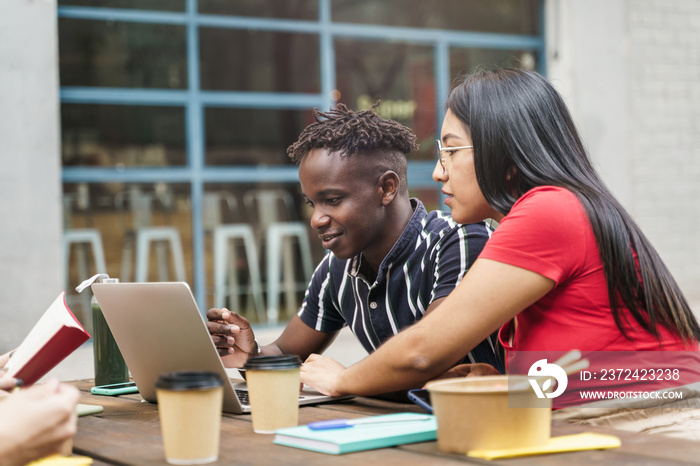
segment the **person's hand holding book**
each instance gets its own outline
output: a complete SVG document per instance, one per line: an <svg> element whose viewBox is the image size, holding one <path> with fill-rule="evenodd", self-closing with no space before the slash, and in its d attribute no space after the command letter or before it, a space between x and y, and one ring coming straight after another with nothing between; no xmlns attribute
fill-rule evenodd
<svg viewBox="0 0 700 466"><path fill-rule="evenodd" d="M13 352L13 351L0 355L0 397L6 396L9 392L13 391L16 385L16 379L8 375L6 370L3 369L9 360Z"/></svg>
<svg viewBox="0 0 700 466"><path fill-rule="evenodd" d="M14 351L11 351L0 356L0 369L4 368L5 366L9 361Z"/></svg>

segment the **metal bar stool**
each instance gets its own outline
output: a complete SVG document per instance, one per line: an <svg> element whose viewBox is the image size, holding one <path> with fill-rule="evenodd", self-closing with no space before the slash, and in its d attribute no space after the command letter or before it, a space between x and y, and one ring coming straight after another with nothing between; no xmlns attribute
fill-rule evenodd
<svg viewBox="0 0 700 466"><path fill-rule="evenodd" d="M132 229L126 233L122 253L121 278L125 282L130 280L131 275L133 251L135 246L135 281L140 282L148 281L150 261L151 244L155 250L159 281L166 281L171 280L169 270L172 268L176 281L186 281L186 275L183 250L179 231L176 227L168 226L151 226L152 206L156 200L154 194L141 192L138 187L132 186L130 190L115 195L115 204L123 210L128 202L131 211ZM170 265L170 257L172 261L172 267ZM165 204L164 200L159 200Z"/></svg>
<svg viewBox="0 0 700 466"><path fill-rule="evenodd" d="M88 265L87 249L91 251L94 263L94 273L106 273L106 263L102 239L99 230L92 228L86 228L84 229L69 229L64 231L63 236L63 254L65 277L64 289L68 290L71 288L68 283L68 272L69 268L71 247L75 245L77 257L78 277L84 277L90 276Z"/></svg>
<svg viewBox="0 0 700 466"><path fill-rule="evenodd" d="M222 224L221 206L222 200L230 212L236 212L238 203L231 193L223 192L221 193L204 193L204 225L206 231L211 231L213 235L214 275L214 306L220 308L225 306L227 295L229 299L229 308L238 313L241 307L239 298L241 294L251 294L259 322L263 322L265 318L265 308L262 291L262 283L257 249L254 232L249 224L242 223ZM247 290L241 289L238 278L237 255L237 241L241 241L245 251L250 285Z"/></svg>
<svg viewBox="0 0 700 466"><path fill-rule="evenodd" d="M267 248L266 252L267 266L267 276L268 304L267 315L269 323L277 323L279 316L279 303L281 266L284 265L285 271L284 291L289 295L301 289L306 289L308 281L313 273L313 268L311 258L311 250L306 227L302 222L276 222L269 225L266 232ZM294 280L293 259L290 238L296 238L299 245L303 271L307 281L300 282L298 287ZM286 302L290 302L289 297Z"/></svg>
<svg viewBox="0 0 700 466"><path fill-rule="evenodd" d="M291 219L295 217L293 198L286 190L267 190L261 189L248 191L244 194L244 203L252 218L257 217L258 237L264 237L265 245L267 284L267 317L268 323L276 323L279 318L279 293L284 290L288 306L295 302L296 292L305 290L313 271L310 245L306 226L303 222L295 221L282 221L283 218ZM298 245L302 263L302 269L305 276L301 282L296 282L293 243L294 238ZM281 288L280 279L284 280Z"/></svg>
<svg viewBox="0 0 700 466"><path fill-rule="evenodd" d="M159 276L159 281L169 281L168 266L168 259L165 247L169 246L171 251L173 262L174 274L177 281L186 281L186 277L182 244L180 238L179 231L174 227L163 226L161 227L144 227L136 230L136 274L135 281L142 282L148 281L148 276L150 257L150 246L153 242L155 245Z"/></svg>
<svg viewBox="0 0 700 466"><path fill-rule="evenodd" d="M240 305L238 297L241 293L238 281L236 264L237 260L235 240L241 240L245 249L250 279L250 289L259 321L263 323L265 316L264 311L265 307L262 294L262 285L256 246L253 232L249 225L243 224L231 224L229 225L220 225L214 229L215 296L214 300L215 306L220 307L224 305L226 293L230 296L231 307L233 311L238 312Z"/></svg>
<svg viewBox="0 0 700 466"><path fill-rule="evenodd" d="M64 288L67 292L73 288L69 284L71 257L71 250L75 252L77 271L78 277L87 277L96 273L106 273L107 269L101 232L95 228L72 228L72 220L71 215L74 205L79 211L89 212L89 196L87 190L87 185L80 185L76 194L64 194L63 199L63 208L64 230L62 239L63 251ZM80 300L81 304L82 321L90 330L92 327L92 314L90 310L90 294L84 294L76 298ZM91 254L94 267L91 274L89 260Z"/></svg>

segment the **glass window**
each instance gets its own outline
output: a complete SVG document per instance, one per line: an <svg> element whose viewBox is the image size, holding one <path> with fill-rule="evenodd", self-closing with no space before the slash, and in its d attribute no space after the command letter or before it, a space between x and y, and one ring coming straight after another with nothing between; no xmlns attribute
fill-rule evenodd
<svg viewBox="0 0 700 466"><path fill-rule="evenodd" d="M59 61L61 86L88 86L187 89L186 35L185 26L59 18Z"/></svg>
<svg viewBox="0 0 700 466"><path fill-rule="evenodd" d="M240 237L232 235L226 245L213 241L217 227L227 224L249 224L255 238L253 247L259 251L259 265L263 286L267 272L267 227L270 222L302 222L306 228L311 248L311 263L315 266L325 253L309 223L311 212L303 200L298 183L252 183L236 184L210 183L205 185L202 210L205 235L205 265L209 290L207 298L208 306L224 305L243 314L252 322L259 322L258 315L265 312L259 306L256 313L252 286L251 269L248 260L248 248ZM292 300L286 301L289 294L285 293L285 304L282 319L287 320L294 316L303 298L308 278L304 274L298 241L284 241L285 256L293 260L289 262L282 261L289 273L298 283ZM218 270L220 276L215 277L214 257L225 262L226 267ZM223 282L225 290L220 287ZM217 291L216 283L220 284Z"/></svg>
<svg viewBox="0 0 700 466"><path fill-rule="evenodd" d="M318 19L318 0L204 0L198 0L199 13L212 14L233 15L251 17L265 17L285 19L293 19L314 20Z"/></svg>
<svg viewBox="0 0 700 466"><path fill-rule="evenodd" d="M153 226L166 226L175 227L181 239L187 280L191 283L192 276L192 237L190 191L189 184L147 183L143 184L105 183L63 183L64 228L93 228L99 231L102 240L108 275L132 282L136 275L135 229ZM173 259L169 248L160 260L155 247L151 245L149 257L148 281L162 281L175 279ZM70 252L69 263L69 283L78 284L87 277L80 275L80 260L78 247L73 247ZM164 268L168 277L158 276Z"/></svg>
<svg viewBox="0 0 700 466"><path fill-rule="evenodd" d="M345 39L335 40L336 59L336 70L339 101L354 109L368 109L381 98L381 105L374 110L383 117L395 120L413 129L417 136L420 149L417 154L413 154L411 160L431 160L435 159L433 148L437 125L435 93L433 48L428 46L424 46Z"/></svg>
<svg viewBox="0 0 700 466"><path fill-rule="evenodd" d="M319 40L317 35L248 30L242 30L211 28L200 28L201 88L208 90L231 90L244 91L316 93L320 91Z"/></svg>
<svg viewBox="0 0 700 466"><path fill-rule="evenodd" d="M82 183L64 183L65 228L97 228L103 236L108 272L125 280L135 280L134 230L140 226L175 226L182 239L188 280L202 309L214 303L213 225L239 222L254 227L262 275L265 282L265 220L274 208L248 209L244 200L252 191L280 192L292 207L282 209L280 221L302 221L308 227L315 264L325 252L308 225L311 211L303 202L298 182L275 182L260 166L281 167L286 177L297 169L285 153L306 126L314 121L311 108L293 109L275 103L276 93L319 96L327 84L332 84L331 98L356 110L366 109L381 101L376 113L408 126L416 133L421 150L409 156L414 170L412 195L419 196L430 210L443 206L438 184L433 188L425 169L435 163L434 139L439 132L441 102L437 102L436 78L451 82L477 66L520 66L536 70L539 59L536 45L519 45L533 49L498 50L498 42L486 43L482 49L466 48L452 32L435 37L435 41L414 43L387 37L355 38L343 34L333 38L333 62L321 61L321 33L315 31L323 5L329 4L332 22L467 32L540 36L542 0L58 0L58 16L60 81L65 97L61 105L62 165ZM123 183L106 182L100 170L70 170L74 167L149 167L148 173L170 179L184 168L193 175L179 184L142 182L142 171L125 170ZM206 183L210 168L229 167L251 175L240 183ZM250 302L247 263L241 246L227 265L237 267L242 300ZM197 52L188 57L188 25L167 23L169 17L185 19L197 28ZM241 108L234 100L210 101L216 94L236 98L240 93L264 93L262 98ZM69 281L78 282L86 275L76 266L88 253L71 251ZM178 90L169 94L190 95L188 103L158 103L156 90ZM163 280L160 255L150 252L148 281ZM301 32L277 31L257 27L262 23L312 25ZM449 70L437 69L436 46L448 43ZM203 105L202 125L186 118L189 105ZM110 20L109 8L122 9L134 15L134 21ZM72 19L71 6L98 15L105 19ZM236 25L206 24L213 16L236 21ZM198 68L198 87L189 82L188 65ZM203 190L202 205L192 205L191 193ZM302 264L298 250L291 261L299 275ZM205 154L187 152L189 147L203 147ZM147 99L134 104L128 97L134 94ZM70 87L91 87L87 95ZM291 310L286 317L292 317L297 308L290 297ZM205 233L193 242L192 230ZM183 13L196 4L192 17ZM335 83L321 83L323 77L331 77ZM114 105L114 94L126 97ZM302 299L304 286L299 287L296 298ZM191 224L201 214L202 224ZM193 277L195 267L203 276ZM333 67L334 74L321 67Z"/></svg>
<svg viewBox="0 0 700 466"><path fill-rule="evenodd" d="M253 165L262 164L271 165L292 164L286 153L287 147L296 141L302 130L314 120L310 110L284 110L237 108L206 108L205 112L206 124L206 165Z"/></svg>
<svg viewBox="0 0 700 466"><path fill-rule="evenodd" d="M66 104L61 105L62 162L64 166L104 166L108 167L131 166L152 166L163 167L186 164L185 147L184 107L163 107L75 104Z"/></svg>
<svg viewBox="0 0 700 466"><path fill-rule="evenodd" d="M539 0L385 0L381 1L371 0L332 0L332 21L351 23L388 25L393 26L429 28L468 31L533 35L538 34L540 29L539 18Z"/></svg>
<svg viewBox="0 0 700 466"><path fill-rule="evenodd" d="M477 49L452 47L450 50L450 77L454 80L478 67L498 66L503 68L508 67L518 67L533 70L537 67L535 51L515 50Z"/></svg>
<svg viewBox="0 0 700 466"><path fill-rule="evenodd" d="M410 197L415 197L421 200L428 211L438 210L442 210L443 206L441 193L439 190L440 184L435 183L435 188L426 188L410 189L409 192ZM448 213L449 209L447 209Z"/></svg>
<svg viewBox="0 0 700 466"><path fill-rule="evenodd" d="M185 7L185 0L98 0L58 0L58 6L78 6L101 7L114 8L133 9L150 10L173 11L184 11Z"/></svg>

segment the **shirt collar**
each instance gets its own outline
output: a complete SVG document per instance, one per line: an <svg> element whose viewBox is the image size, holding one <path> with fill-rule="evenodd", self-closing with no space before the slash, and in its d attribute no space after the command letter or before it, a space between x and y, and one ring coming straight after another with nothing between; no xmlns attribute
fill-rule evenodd
<svg viewBox="0 0 700 466"><path fill-rule="evenodd" d="M404 229L401 235L385 258L383 259L377 272L375 283L379 283L383 281L386 273L393 263L399 261L412 252L410 245L414 244L423 227L423 221L428 214L422 202L416 198L410 198L413 215ZM349 273L351 276L356 277L364 276L362 272L364 262L361 253L352 258Z"/></svg>

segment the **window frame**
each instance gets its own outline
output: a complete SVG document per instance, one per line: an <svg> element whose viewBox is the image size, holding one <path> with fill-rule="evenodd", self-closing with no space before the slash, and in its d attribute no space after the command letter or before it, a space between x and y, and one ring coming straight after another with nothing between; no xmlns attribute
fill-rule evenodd
<svg viewBox="0 0 700 466"><path fill-rule="evenodd" d="M60 86L60 103L131 105L183 106L185 110L186 165L181 167L151 168L125 167L62 167L62 183L106 183L111 182L134 183L186 183L190 185L192 210L193 286L194 296L203 313L207 307L207 278L205 272L205 247L202 206L205 183L244 183L259 182L298 183L298 169L294 166L255 166L249 165L205 166L204 107L260 108L310 110L315 107L326 109L334 104L330 94L336 85L334 43L336 38L400 42L433 46L437 113L440 122L444 114L442 105L448 94L450 82L449 49L455 47L531 50L537 58L538 71L544 74L546 68L544 8L544 0L539 0L540 35L522 35L341 23L331 21L331 0L319 0L319 16L318 21L227 16L198 13L197 0L186 0L185 12L167 12L95 7L57 6L58 18L120 21L159 24L181 25L186 28L186 43L188 88L181 90ZM206 27L261 30L318 34L320 41L320 92L314 94L234 91L204 91L200 89L199 70L199 26ZM439 188L432 180L433 162L415 161L408 164L409 188Z"/></svg>

